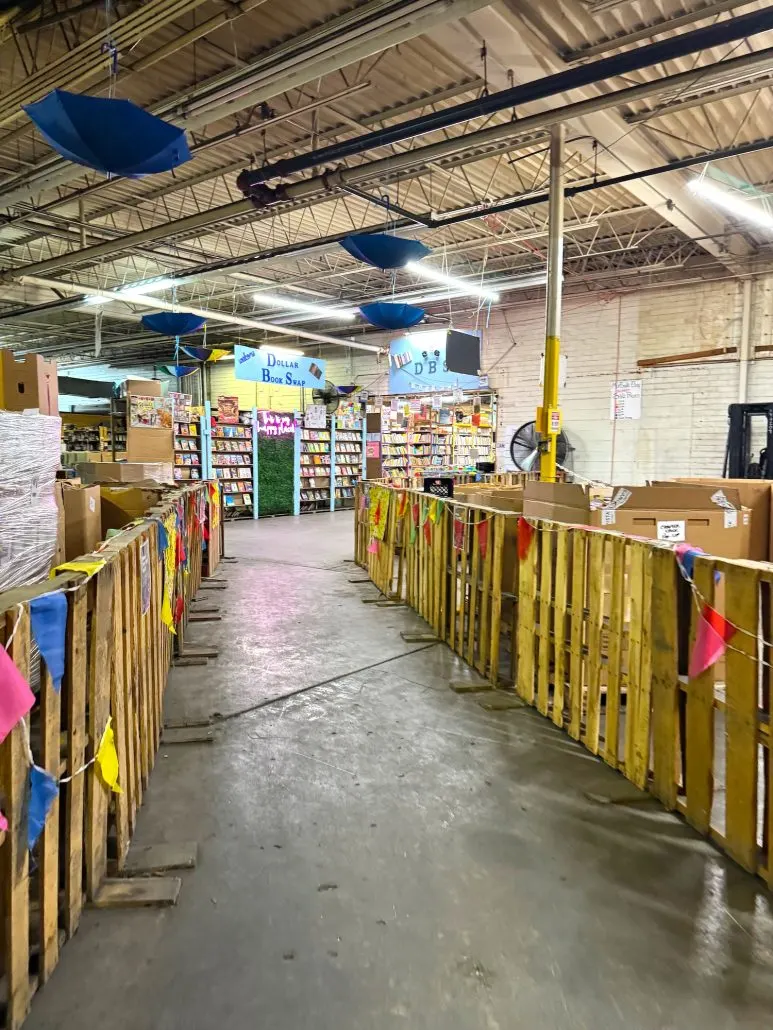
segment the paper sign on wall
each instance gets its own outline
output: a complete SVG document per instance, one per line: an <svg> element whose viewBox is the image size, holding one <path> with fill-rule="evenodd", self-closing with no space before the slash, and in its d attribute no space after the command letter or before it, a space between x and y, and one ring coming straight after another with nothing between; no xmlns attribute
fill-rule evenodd
<svg viewBox="0 0 773 1030"><path fill-rule="evenodd" d="M641 380L620 380L612 383L611 392L610 420L637 420L641 418L642 402L642 385Z"/></svg>

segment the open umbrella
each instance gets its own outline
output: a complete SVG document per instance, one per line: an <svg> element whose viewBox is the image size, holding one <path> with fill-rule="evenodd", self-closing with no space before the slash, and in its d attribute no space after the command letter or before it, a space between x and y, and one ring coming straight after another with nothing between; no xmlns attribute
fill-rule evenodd
<svg viewBox="0 0 773 1030"><path fill-rule="evenodd" d="M36 103L22 106L45 140L62 156L74 162L109 174L132 177L167 171L187 161L191 157L183 130L145 111L129 100L88 96L56 89Z"/></svg>
<svg viewBox="0 0 773 1030"><path fill-rule="evenodd" d="M357 259L380 269L390 269L402 267L411 261L419 261L431 252L429 248L417 241L391 235L376 233L372 234L354 234L342 239L341 244L348 253Z"/></svg>
<svg viewBox="0 0 773 1030"><path fill-rule="evenodd" d="M159 366L160 369L170 375L176 378L182 378L197 371L195 367L173 364L168 365L163 365Z"/></svg>
<svg viewBox="0 0 773 1030"><path fill-rule="evenodd" d="M229 350L204 346L189 345L185 345L180 348L187 356L203 362L213 362L217 361L231 353Z"/></svg>
<svg viewBox="0 0 773 1030"><path fill-rule="evenodd" d="M141 323L145 328L162 335L176 337L192 333L202 328L205 323L206 319L202 317L184 312L162 312L155 314L142 316Z"/></svg>
<svg viewBox="0 0 773 1030"><path fill-rule="evenodd" d="M424 318L425 309L405 303L374 302L369 304L361 305L359 309L364 318L372 325L389 330L406 329L416 325Z"/></svg>

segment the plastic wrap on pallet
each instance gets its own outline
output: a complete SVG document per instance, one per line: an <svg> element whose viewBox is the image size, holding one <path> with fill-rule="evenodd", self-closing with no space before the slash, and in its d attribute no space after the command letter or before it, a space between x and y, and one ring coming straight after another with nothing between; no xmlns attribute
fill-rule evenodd
<svg viewBox="0 0 773 1030"><path fill-rule="evenodd" d="M59 417L28 413L0 411L0 591L42 580L49 574L56 551L58 512L55 495L56 470L60 467L61 421Z"/></svg>

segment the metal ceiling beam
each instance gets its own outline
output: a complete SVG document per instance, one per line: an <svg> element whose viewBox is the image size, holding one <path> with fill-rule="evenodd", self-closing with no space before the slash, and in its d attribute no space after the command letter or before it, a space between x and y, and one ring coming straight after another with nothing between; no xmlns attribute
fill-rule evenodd
<svg viewBox="0 0 773 1030"><path fill-rule="evenodd" d="M720 89L679 100L675 100L652 109L642 111L635 114L625 116L626 122L631 125L641 124L671 113L704 106L718 101L771 87L773 87L773 75L762 79L755 80L735 86Z"/></svg>
<svg viewBox="0 0 773 1030"><path fill-rule="evenodd" d="M313 80L338 71L345 66L420 35L451 18L463 17L486 4L486 0L370 0L274 47L243 68L221 74L174 97L149 107L149 111L191 131L240 112ZM5 184L5 189L0 198L0 207L9 207L32 200L36 195L80 178L83 174L69 162L55 158Z"/></svg>
<svg viewBox="0 0 773 1030"><path fill-rule="evenodd" d="M344 159L388 144L409 140L482 117L591 86L600 87L607 80L720 45L773 29L773 9L766 9L717 23L573 69L560 70L547 75L534 74L529 80L467 102L347 141L327 146L293 158L244 172L236 182L246 192L272 179Z"/></svg>
<svg viewBox="0 0 773 1030"><path fill-rule="evenodd" d="M601 40L563 55L565 61L570 62L587 59L624 47L665 32L669 32L704 19L714 17L750 4L753 0L714 0L696 9L684 9L679 13L659 19L643 27ZM602 0L588 7L589 14L599 13L617 6L625 0ZM631 20L631 15L627 12L625 20Z"/></svg>
<svg viewBox="0 0 773 1030"><path fill-rule="evenodd" d="M39 277L25 276L24 280L32 285L50 288L52 290L77 294L84 300L87 296L98 296L109 300L154 310L189 313L213 321L256 329L275 334L351 348L379 352L381 348L356 343L347 339L336 338L295 328L280 326L275 324L224 312L165 301L149 296L133 295L129 296L105 290L86 288L78 284L44 279Z"/></svg>

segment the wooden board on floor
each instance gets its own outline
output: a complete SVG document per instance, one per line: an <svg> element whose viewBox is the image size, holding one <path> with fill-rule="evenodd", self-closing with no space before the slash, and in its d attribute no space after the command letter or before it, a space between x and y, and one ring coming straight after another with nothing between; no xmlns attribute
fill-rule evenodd
<svg viewBox="0 0 773 1030"><path fill-rule="evenodd" d="M141 846L133 846L130 850L126 860L123 872L127 875L150 875L176 869L191 869L196 867L198 852L198 845L194 842L183 842L181 843L164 843Z"/></svg>
<svg viewBox="0 0 773 1030"><path fill-rule="evenodd" d="M165 746L176 744L213 743L216 736L214 728L200 727L184 727L175 729L171 728L165 728L163 733L162 744Z"/></svg>
<svg viewBox="0 0 773 1030"><path fill-rule="evenodd" d="M133 879L105 879L99 888L92 903L92 907L102 908L170 907L176 905L183 881L178 877L141 877Z"/></svg>

